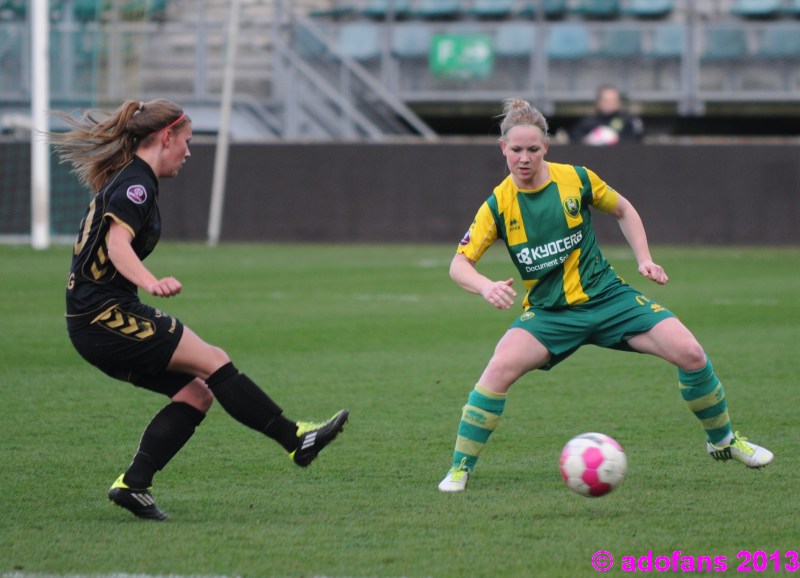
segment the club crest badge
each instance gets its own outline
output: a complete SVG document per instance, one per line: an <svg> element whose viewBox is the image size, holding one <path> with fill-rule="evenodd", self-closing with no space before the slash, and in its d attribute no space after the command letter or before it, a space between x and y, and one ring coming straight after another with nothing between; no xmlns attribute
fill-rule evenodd
<svg viewBox="0 0 800 578"><path fill-rule="evenodd" d="M578 196L573 196L564 200L563 207L567 215L573 218L575 218L579 215L580 211L580 200Z"/></svg>
<svg viewBox="0 0 800 578"><path fill-rule="evenodd" d="M147 197L147 193L145 187L137 184L129 187L126 194L128 199L135 204L140 205L146 201Z"/></svg>

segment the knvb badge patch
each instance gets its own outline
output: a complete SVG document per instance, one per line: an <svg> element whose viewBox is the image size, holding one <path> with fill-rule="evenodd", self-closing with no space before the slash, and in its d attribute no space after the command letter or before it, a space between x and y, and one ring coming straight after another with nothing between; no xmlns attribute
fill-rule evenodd
<svg viewBox="0 0 800 578"><path fill-rule="evenodd" d="M147 193L145 187L139 184L130 186L127 190L127 196L130 201L138 205L142 204L146 201L147 197Z"/></svg>

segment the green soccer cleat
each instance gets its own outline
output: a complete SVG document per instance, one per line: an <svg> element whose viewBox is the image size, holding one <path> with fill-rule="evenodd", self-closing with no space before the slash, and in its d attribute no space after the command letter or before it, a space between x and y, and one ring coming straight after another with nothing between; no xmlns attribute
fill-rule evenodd
<svg viewBox="0 0 800 578"><path fill-rule="evenodd" d="M465 491L466 485L470 475L470 471L466 464L466 458L463 458L459 466L454 466L450 469L445 477L439 484L438 489L443 492L460 492Z"/></svg>
<svg viewBox="0 0 800 578"><path fill-rule="evenodd" d="M734 459L744 464L750 468L761 468L770 463L773 459L773 453L762 447L747 441L747 437L741 437L737 431L728 446L716 446L707 441L707 450L713 459L723 461Z"/></svg>
<svg viewBox="0 0 800 578"><path fill-rule="evenodd" d="M144 519L161 521L166 520L170 517L157 507L153 497L148 489L131 489L123 482L124 473L114 483L108 491L108 499L118 506L128 510L139 518Z"/></svg>
<svg viewBox="0 0 800 578"><path fill-rule="evenodd" d="M345 424L348 420L349 410L344 408L327 421L322 423L302 422L297 422L297 435L299 439L298 447L288 455L296 464L302 467L307 467L316 458L320 451L336 438L343 429Z"/></svg>

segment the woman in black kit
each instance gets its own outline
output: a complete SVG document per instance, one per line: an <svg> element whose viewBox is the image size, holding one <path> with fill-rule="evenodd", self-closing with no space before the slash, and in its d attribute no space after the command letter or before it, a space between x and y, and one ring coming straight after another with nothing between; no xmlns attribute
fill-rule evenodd
<svg viewBox="0 0 800 578"><path fill-rule="evenodd" d="M79 179L96 193L83 218L75 244L66 294L67 323L70 339L81 356L110 376L169 397L171 401L148 423L129 468L114 482L108 492L109 500L143 519L164 520L169 516L157 507L149 488L156 472L164 468L190 438L216 398L231 417L279 442L297 465L305 467L342 431L349 414L345 408L323 423L295 422L285 418L281 408L259 387L235 367L224 350L207 343L177 319L139 301L138 288L156 297L168 298L180 293L183 285L173 277L157 277L142 263L159 241L161 225L158 204L159 179L176 176L188 158L192 131L191 120L179 106L169 100L159 99L148 102L126 101L114 112L86 111L79 121L62 112L55 113L71 125L68 132L48 134L63 162L70 162Z"/></svg>

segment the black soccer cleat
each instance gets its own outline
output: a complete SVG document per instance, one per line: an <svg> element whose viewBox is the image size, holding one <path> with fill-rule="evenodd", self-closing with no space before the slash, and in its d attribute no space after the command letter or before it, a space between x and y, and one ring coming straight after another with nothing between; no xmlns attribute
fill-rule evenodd
<svg viewBox="0 0 800 578"><path fill-rule="evenodd" d="M126 485L123 480L124 473L114 483L108 491L108 499L118 506L128 510L140 519L144 519L162 521L170 518L167 514L158 508L152 495L148 489L140 490L133 490Z"/></svg>
<svg viewBox="0 0 800 578"><path fill-rule="evenodd" d="M302 467L306 467L316 458L320 451L336 438L343 429L345 424L348 420L349 410L344 408L325 423L297 422L297 435L299 439L298 447L288 455L296 464Z"/></svg>

